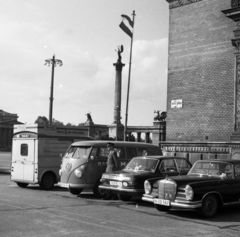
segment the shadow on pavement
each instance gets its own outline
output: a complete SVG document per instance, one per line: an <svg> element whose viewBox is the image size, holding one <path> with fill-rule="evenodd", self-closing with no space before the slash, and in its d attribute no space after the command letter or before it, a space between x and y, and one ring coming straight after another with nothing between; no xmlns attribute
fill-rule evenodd
<svg viewBox="0 0 240 237"><path fill-rule="evenodd" d="M10 174L10 168L6 167L8 168L2 167L0 167L0 174Z"/></svg>

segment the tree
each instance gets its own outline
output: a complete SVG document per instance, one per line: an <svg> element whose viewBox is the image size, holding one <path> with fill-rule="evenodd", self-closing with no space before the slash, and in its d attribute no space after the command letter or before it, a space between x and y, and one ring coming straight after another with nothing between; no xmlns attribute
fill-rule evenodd
<svg viewBox="0 0 240 237"><path fill-rule="evenodd" d="M68 123L64 126L77 126L71 123Z"/></svg>
<svg viewBox="0 0 240 237"><path fill-rule="evenodd" d="M48 119L44 116L38 116L38 117L35 121L34 123L37 124L43 124L44 125L49 124L49 123Z"/></svg>
<svg viewBox="0 0 240 237"><path fill-rule="evenodd" d="M52 121L52 125L57 125L64 126L64 123L60 121L53 118Z"/></svg>

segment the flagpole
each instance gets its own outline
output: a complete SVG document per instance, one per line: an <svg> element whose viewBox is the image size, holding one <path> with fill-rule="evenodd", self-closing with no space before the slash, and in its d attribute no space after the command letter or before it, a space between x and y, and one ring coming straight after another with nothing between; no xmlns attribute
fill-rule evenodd
<svg viewBox="0 0 240 237"><path fill-rule="evenodd" d="M128 114L128 106L129 98L130 82L131 68L132 52L133 37L134 29L134 24L135 12L134 10L132 15L133 17L133 27L131 40L130 53L129 67L128 82L127 94L126 109L125 119L124 134L124 141L126 141L127 131ZM130 141L130 138L129 139Z"/></svg>

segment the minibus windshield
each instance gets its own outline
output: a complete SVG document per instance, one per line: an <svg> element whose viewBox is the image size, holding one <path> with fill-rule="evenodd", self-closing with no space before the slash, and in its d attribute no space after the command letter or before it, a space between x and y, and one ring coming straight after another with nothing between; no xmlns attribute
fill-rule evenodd
<svg viewBox="0 0 240 237"><path fill-rule="evenodd" d="M67 151L64 157L65 158L72 158L79 159L85 157L85 158L88 157L88 156L90 152L92 147L90 146L83 146L79 147L75 146L71 146Z"/></svg>

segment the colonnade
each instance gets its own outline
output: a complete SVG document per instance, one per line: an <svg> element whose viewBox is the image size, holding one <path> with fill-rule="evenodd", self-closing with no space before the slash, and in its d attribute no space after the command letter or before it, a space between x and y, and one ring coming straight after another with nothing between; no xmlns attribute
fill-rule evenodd
<svg viewBox="0 0 240 237"><path fill-rule="evenodd" d="M133 141L140 142L151 143L152 133L148 132L128 132L127 135L127 141ZM136 138L133 134L135 133L137 135ZM146 135L142 137L142 134ZM145 136L145 140L144 138Z"/></svg>
<svg viewBox="0 0 240 237"><path fill-rule="evenodd" d="M0 126L0 148L9 148L7 149L11 148L12 144L13 128L14 127L6 127Z"/></svg>

